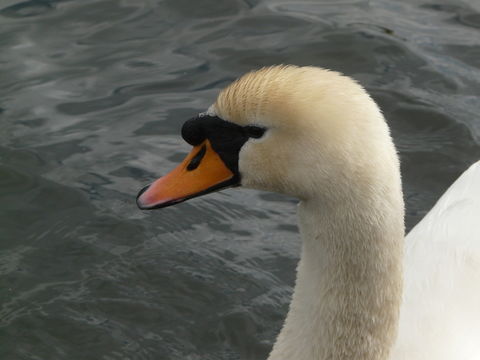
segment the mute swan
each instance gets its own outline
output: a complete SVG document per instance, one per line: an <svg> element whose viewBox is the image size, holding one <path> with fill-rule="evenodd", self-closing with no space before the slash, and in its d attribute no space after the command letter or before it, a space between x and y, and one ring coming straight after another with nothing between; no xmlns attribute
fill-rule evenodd
<svg viewBox="0 0 480 360"><path fill-rule="evenodd" d="M192 152L175 170L140 191L136 202L141 209L161 208L227 187L241 186L293 195L299 198L299 225L303 241L295 288L286 320L270 354L269 360L476 360L480 358L480 162L473 165L447 192L428 215L404 239L404 210L398 158L383 116L375 103L361 86L351 79L338 73L314 67L274 66L246 74L222 91L208 111L186 122L182 129L182 137L193 146Z"/></svg>

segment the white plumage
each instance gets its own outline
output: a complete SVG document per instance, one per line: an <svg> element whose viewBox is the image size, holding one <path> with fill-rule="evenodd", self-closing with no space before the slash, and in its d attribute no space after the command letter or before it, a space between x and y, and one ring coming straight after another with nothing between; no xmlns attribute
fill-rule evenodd
<svg viewBox="0 0 480 360"><path fill-rule="evenodd" d="M473 360L480 359L480 161L468 169L446 192L420 223L415 226L407 236L405 241L404 278L404 291L402 307L400 311L399 334L391 359Z"/></svg>
<svg viewBox="0 0 480 360"><path fill-rule="evenodd" d="M208 111L226 120L241 124L260 124L268 129L266 139L245 144L240 153L239 162L243 186L291 194L300 198L299 221L303 242L295 289L287 318L268 360L480 360L480 162L476 163L458 179L420 223L404 239L403 228L403 204L397 156L384 119L376 105L363 88L350 78L320 68L281 66L268 68L247 74L224 90Z"/></svg>
<svg viewBox="0 0 480 360"><path fill-rule="evenodd" d="M266 129L265 135L245 140L238 153L238 173L242 186L288 194L299 198L299 222L302 239L302 249L294 292L286 320L268 360L480 360L480 162L476 163L457 180L422 221L404 238L404 207L398 157L387 125L378 107L363 88L353 80L338 73L314 67L276 66L246 74L222 91L216 101L208 110L208 115L240 126L259 126ZM151 194L168 181L159 179L145 194ZM148 196L141 194L140 205L145 206ZM205 174L207 166L198 165ZM183 171L182 165L171 173Z"/></svg>

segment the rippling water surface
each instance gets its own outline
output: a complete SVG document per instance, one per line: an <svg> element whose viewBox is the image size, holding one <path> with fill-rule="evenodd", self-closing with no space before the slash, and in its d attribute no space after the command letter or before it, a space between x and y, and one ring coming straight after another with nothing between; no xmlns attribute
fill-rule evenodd
<svg viewBox="0 0 480 360"><path fill-rule="evenodd" d="M224 85L248 70L275 63L311 64L339 70L363 83L380 104L390 124L401 155L408 214L407 225L410 229L463 170L480 156L480 5L479 1L377 0L308 1L250 0L78 1L44 0L16 1L2 0L0 4L0 359L265 359L283 320L291 294L299 248L294 199L273 194L242 190L228 190L161 211L142 213L133 202L139 188L173 167L189 150L178 134L183 121L205 109Z"/></svg>

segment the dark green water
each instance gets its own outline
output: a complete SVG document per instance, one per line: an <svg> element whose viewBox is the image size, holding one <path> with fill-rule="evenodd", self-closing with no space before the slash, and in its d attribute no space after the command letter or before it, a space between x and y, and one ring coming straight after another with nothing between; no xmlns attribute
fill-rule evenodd
<svg viewBox="0 0 480 360"><path fill-rule="evenodd" d="M408 229L420 220L440 195L468 165L480 157L480 3L476 0L275 1L271 0L61 1L57 0L0 1L0 359L265 359L282 322L291 294L299 247L294 200L274 194L232 189L157 212L142 213L133 202L139 188L172 168L190 148L178 136L182 122L208 107L222 87L247 70L277 63L322 66L338 70L361 81L379 102L391 126L402 158Z"/></svg>

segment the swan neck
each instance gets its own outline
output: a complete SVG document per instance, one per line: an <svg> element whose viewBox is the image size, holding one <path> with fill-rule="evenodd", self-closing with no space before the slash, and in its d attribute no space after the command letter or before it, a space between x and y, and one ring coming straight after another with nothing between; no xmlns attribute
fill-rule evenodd
<svg viewBox="0 0 480 360"><path fill-rule="evenodd" d="M297 271L296 285L285 324L270 355L269 360L293 359L302 360L348 360L386 360L396 335L402 287L403 203L400 199L380 199L376 201L371 199L364 207L357 201L354 206L336 204L329 208L328 204L304 200L299 206L299 224L303 242L301 256Z"/></svg>

